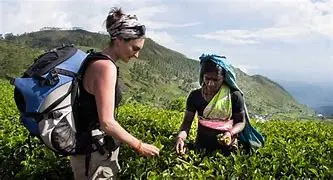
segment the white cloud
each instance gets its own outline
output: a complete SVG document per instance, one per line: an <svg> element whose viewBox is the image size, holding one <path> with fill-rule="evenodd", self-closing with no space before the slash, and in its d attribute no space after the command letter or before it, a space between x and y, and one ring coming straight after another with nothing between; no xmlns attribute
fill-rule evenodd
<svg viewBox="0 0 333 180"><path fill-rule="evenodd" d="M170 34L164 31L147 31L147 37L151 38L153 40L159 44L168 48L174 48L172 49L181 53L183 53L186 51L181 51L184 49L184 45L183 44L178 42L176 38Z"/></svg>
<svg viewBox="0 0 333 180"><path fill-rule="evenodd" d="M155 0L132 1L134 0L115 0L111 1L103 0L95 0L89 1L85 0L81 1L77 0L62 0L60 4L59 1L41 1L37 0L21 1L16 0L2 1L0 0L0 19L0 34L11 32L15 34L19 34L26 32L38 31L41 27L61 27L59 28L81 27L87 30L97 32L105 32L104 25L105 27L104 21L111 7L122 7L125 13L137 15L140 21L148 27L147 36L152 38L155 41L164 46L178 50L178 48L185 49L182 44L177 42L176 38L164 30L167 28L180 28L198 25L198 22L185 22L181 24L171 23L172 19L169 20L170 22L153 19L157 15L161 15L160 17L168 13L168 7L163 5L150 5L159 2Z"/></svg>
<svg viewBox="0 0 333 180"><path fill-rule="evenodd" d="M13 32L14 34L19 33L35 31L42 27L48 26L69 27L73 25L68 19L67 12L63 11L60 7L61 3L54 1L50 1L46 3L42 3L39 1L20 1L22 2L14 1L5 1L0 3L1 13L0 18L1 16L0 32L5 33L9 32Z"/></svg>
<svg viewBox="0 0 333 180"><path fill-rule="evenodd" d="M15 34L26 32L36 31L45 26L68 28L68 27L77 26L92 31L105 31L103 23L111 7L121 7L127 14L136 14L141 22L146 25L148 29L155 30L159 29L160 30L168 28L180 28L198 25L201 24L198 22L184 22L179 24L164 21L153 19L158 15L162 16L168 13L168 7L164 5L150 5L160 1L146 0L141 1L125 0L115 0L111 1L103 0L95 0L89 1L85 0L81 1L77 0L61 0L61 2L53 0L47 1L41 1L35 0L23 1L13 0L11 1L0 1L0 16L1 20L0 25L0 33L12 32Z"/></svg>
<svg viewBox="0 0 333 180"><path fill-rule="evenodd" d="M152 20L155 17L153 16L164 14L168 12L168 7L164 5L157 5L159 6L155 6L145 7L139 8L129 12L131 14L136 14L143 23L144 24L151 29L155 30L159 29L174 28L178 28L194 26L201 24L200 22L186 22L181 24L177 24L168 22Z"/></svg>
<svg viewBox="0 0 333 180"><path fill-rule="evenodd" d="M159 44L165 47L178 52L184 55L188 58L196 60L198 60L199 54L200 56L203 52L204 51L200 48L198 48L193 45L192 45L190 49L186 44L182 43L180 43L181 41L178 37L174 36L169 33L165 31L156 31L148 30L147 35L147 36Z"/></svg>
<svg viewBox="0 0 333 180"><path fill-rule="evenodd" d="M159 43L163 45L175 43L175 39L168 33L166 32L152 31L148 31L147 33L147 37L148 37Z"/></svg>
<svg viewBox="0 0 333 180"><path fill-rule="evenodd" d="M242 45L247 44L258 44L262 40L273 40L289 42L296 42L308 40L312 36L308 36L312 33L309 29L297 27L282 27L278 28L266 28L255 30L226 30L218 31L210 33L194 35L197 37L214 40L218 40L224 43L229 44L238 44Z"/></svg>
<svg viewBox="0 0 333 180"><path fill-rule="evenodd" d="M257 2L239 0L239 1L229 4L229 11L233 12L237 12L244 15L253 14L257 15L257 21L268 18L273 23L272 25L260 28L240 29L233 29L221 30L205 33L201 33L194 36L206 39L215 39L227 44L256 44L262 41L267 40L290 42L302 42L313 39L321 35L333 39L333 0L313 2L306 0L293 0L255 1Z"/></svg>
<svg viewBox="0 0 333 180"><path fill-rule="evenodd" d="M253 33L249 31L243 30L226 30L228 31L223 30L221 31L214 32L210 33L194 35L197 37L206 39L211 40L218 40L224 43L229 44L256 44L260 42L256 40L255 41L255 37Z"/></svg>
<svg viewBox="0 0 333 180"><path fill-rule="evenodd" d="M158 13L162 13L167 12L167 7L163 5L159 5L157 6L153 6L139 7L136 9L129 12L129 14L134 14L138 16L140 20L147 20L151 18L156 14Z"/></svg>
<svg viewBox="0 0 333 180"><path fill-rule="evenodd" d="M151 29L158 29L175 28L180 28L194 26L201 24L202 23L197 22L181 24L177 24L165 22L149 21L145 21L144 24L145 24Z"/></svg>
<svg viewBox="0 0 333 180"><path fill-rule="evenodd" d="M244 65L245 64L241 65L233 65L236 67L240 69L245 73L249 75L251 75L255 74L256 70L260 69L259 68L258 66L248 65Z"/></svg>

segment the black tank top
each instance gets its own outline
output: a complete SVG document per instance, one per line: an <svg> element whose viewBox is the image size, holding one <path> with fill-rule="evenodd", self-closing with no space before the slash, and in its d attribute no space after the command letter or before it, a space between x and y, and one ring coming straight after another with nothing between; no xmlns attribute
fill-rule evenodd
<svg viewBox="0 0 333 180"><path fill-rule="evenodd" d="M91 128L100 126L99 125L99 119L98 114L97 107L94 95L93 95L86 91L83 85L83 81L82 79L79 83L79 87L80 91L78 103L79 103L78 110L78 117L79 117L77 122L76 127L79 132L85 132L89 130ZM92 62L98 60L109 60L115 63L110 59L106 56L100 53L94 53L88 57L88 61L87 65L83 68L82 74L85 74L84 73L87 68L91 63ZM121 100L121 91L118 84L119 79L119 75L118 68L117 66L117 78L115 88L115 108L117 108ZM113 111L116 112L116 109Z"/></svg>

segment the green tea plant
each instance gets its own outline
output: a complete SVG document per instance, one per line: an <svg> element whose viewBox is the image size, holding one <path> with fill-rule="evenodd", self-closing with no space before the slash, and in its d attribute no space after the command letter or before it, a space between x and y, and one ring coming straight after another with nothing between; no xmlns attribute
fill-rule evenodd
<svg viewBox="0 0 333 180"><path fill-rule="evenodd" d="M124 144L121 148L119 159L122 169L119 175L119 179L250 179L333 179L333 123L329 121L305 120L272 120L264 122L251 122L266 138L266 143L264 147L259 149L254 153L250 155L240 151L233 153L229 156L225 156L217 151L210 154L190 148L195 139L197 121L194 122L187 145L189 149L184 156L178 156L174 151L175 138L183 117L183 112L171 110L156 108L150 106L135 103L122 105L118 110L117 119L124 128L134 135L146 142L153 143L161 149L160 156L151 158L146 158L141 156ZM59 157L40 143L38 139L32 138L30 148L28 141L28 133L20 122L13 97L13 89L8 83L0 79L0 179L73 179L68 157Z"/></svg>

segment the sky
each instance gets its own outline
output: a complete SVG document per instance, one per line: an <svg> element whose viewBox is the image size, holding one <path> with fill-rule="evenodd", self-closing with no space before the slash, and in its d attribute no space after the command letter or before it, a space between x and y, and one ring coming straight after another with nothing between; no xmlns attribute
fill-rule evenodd
<svg viewBox="0 0 333 180"><path fill-rule="evenodd" d="M333 84L333 0L200 0L85 0L0 0L0 34L10 33L19 34L26 32L38 31L41 27L59 27L63 28L78 27L95 32L105 32L104 21L111 7L120 7L128 14L135 14L147 28L147 36L163 46L179 52L190 58L197 60L202 53L212 53L226 56L229 62L236 67L251 75L260 74L276 81L289 81L310 82L316 84Z"/></svg>

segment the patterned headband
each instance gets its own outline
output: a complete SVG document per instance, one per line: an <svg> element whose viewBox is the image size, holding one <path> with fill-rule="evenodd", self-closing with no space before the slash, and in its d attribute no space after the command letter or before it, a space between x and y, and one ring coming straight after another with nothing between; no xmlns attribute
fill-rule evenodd
<svg viewBox="0 0 333 180"><path fill-rule="evenodd" d="M145 26L139 23L137 18L134 14L134 16L128 15L123 15L120 19L111 25L107 30L111 37L111 39L116 39L117 36L119 36L124 39L134 39L142 37L145 35L146 30Z"/></svg>

